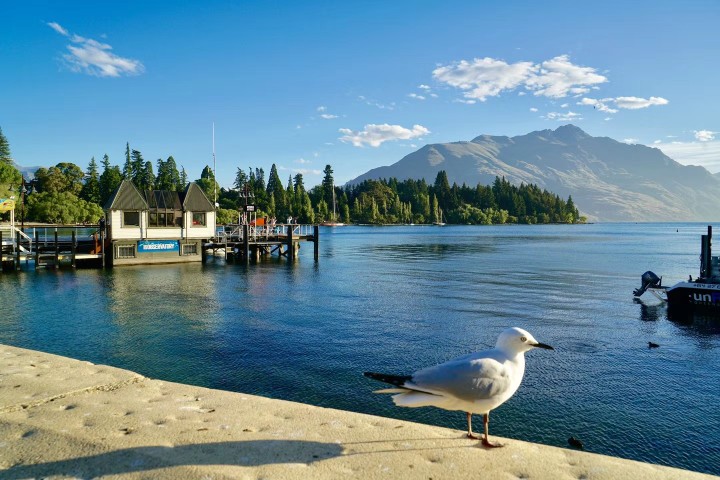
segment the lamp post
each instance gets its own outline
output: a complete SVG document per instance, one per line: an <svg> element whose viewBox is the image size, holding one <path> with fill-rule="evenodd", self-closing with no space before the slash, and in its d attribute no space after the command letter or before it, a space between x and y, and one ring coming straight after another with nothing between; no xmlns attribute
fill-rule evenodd
<svg viewBox="0 0 720 480"><path fill-rule="evenodd" d="M26 183L23 176L22 178L19 192L21 196L21 231L25 232L24 231L25 209L25 195L27 192Z"/></svg>

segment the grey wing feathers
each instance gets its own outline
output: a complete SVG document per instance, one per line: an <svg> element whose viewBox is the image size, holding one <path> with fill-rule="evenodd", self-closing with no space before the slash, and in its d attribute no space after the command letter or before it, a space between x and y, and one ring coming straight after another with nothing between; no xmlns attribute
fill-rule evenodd
<svg viewBox="0 0 720 480"><path fill-rule="evenodd" d="M501 363L491 358L474 359L470 355L446 363L420 370L414 374L408 387L416 386L419 390L426 390L443 394L447 394L466 401L471 401L493 397L509 387L511 383L509 372Z"/></svg>

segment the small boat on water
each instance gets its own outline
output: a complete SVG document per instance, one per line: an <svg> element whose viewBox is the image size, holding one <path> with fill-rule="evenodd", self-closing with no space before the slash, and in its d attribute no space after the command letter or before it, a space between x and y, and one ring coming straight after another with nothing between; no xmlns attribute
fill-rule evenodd
<svg viewBox="0 0 720 480"><path fill-rule="evenodd" d="M700 276L693 280L691 276L687 281L682 281L671 287L662 286L662 278L657 276L653 271L647 271L641 276L642 284L640 288L635 289L633 293L635 297L641 297L645 292L649 292L668 304L669 307L680 309L709 309L720 314L720 256L712 256L712 226L708 226L708 234L701 236Z"/></svg>

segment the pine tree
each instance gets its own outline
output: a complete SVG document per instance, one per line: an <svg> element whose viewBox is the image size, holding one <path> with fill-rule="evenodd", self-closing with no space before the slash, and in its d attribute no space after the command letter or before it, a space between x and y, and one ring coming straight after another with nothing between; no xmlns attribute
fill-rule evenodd
<svg viewBox="0 0 720 480"><path fill-rule="evenodd" d="M169 180L169 190L176 191L180 191L184 189L185 184L181 181L181 177L179 172L175 161L172 155L167 158L165 165L165 169L167 176Z"/></svg>
<svg viewBox="0 0 720 480"><path fill-rule="evenodd" d="M127 141L126 145L125 158L126 158L122 173L124 179L132 180L133 176L133 168L131 158L131 154L129 144Z"/></svg>
<svg viewBox="0 0 720 480"><path fill-rule="evenodd" d="M181 188L178 190L184 190L188 183L188 176L184 167L185 166L181 166L180 179L180 184Z"/></svg>
<svg viewBox="0 0 720 480"><path fill-rule="evenodd" d="M109 156L105 154L102 161L103 172L100 176L99 181L100 206L104 206L105 204L121 183L123 178L122 174L118 166L110 166Z"/></svg>
<svg viewBox="0 0 720 480"><path fill-rule="evenodd" d="M0 163L4 163L9 165L13 165L13 161L11 157L11 153L9 143L7 139L4 135L0 127Z"/></svg>
<svg viewBox="0 0 720 480"><path fill-rule="evenodd" d="M143 177L145 162L140 151L136 150L132 150L131 155L131 178L134 184L139 187L140 184L143 183Z"/></svg>
<svg viewBox="0 0 720 480"><path fill-rule="evenodd" d="M326 203L332 205L332 196L334 185L333 171L332 166L328 164L323 171L324 177L321 184L322 186L323 194L322 196Z"/></svg>
<svg viewBox="0 0 720 480"><path fill-rule="evenodd" d="M101 199L100 194L100 187L98 169L97 164L94 157L92 157L86 173L86 180L80 193L80 198L89 202L99 204Z"/></svg>
<svg viewBox="0 0 720 480"><path fill-rule="evenodd" d="M154 175L152 162L148 161L144 165L140 177L140 183L143 190L155 190L155 175Z"/></svg>

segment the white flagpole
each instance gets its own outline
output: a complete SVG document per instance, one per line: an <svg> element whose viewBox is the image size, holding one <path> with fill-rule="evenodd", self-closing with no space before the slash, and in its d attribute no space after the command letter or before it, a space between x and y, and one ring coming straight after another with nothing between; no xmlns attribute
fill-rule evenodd
<svg viewBox="0 0 720 480"><path fill-rule="evenodd" d="M213 121L212 126L212 143L213 165L214 187L214 205L217 209L217 192L216 169L215 146L214 123Z"/></svg>

